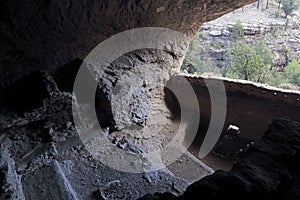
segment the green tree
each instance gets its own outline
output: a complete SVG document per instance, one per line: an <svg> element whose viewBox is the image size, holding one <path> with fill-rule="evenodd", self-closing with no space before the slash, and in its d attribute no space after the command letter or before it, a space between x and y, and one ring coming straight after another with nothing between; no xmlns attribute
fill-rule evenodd
<svg viewBox="0 0 300 200"><path fill-rule="evenodd" d="M243 37L244 33L244 28L240 20L238 20L234 25L232 28L232 36L235 40L236 39Z"/></svg>
<svg viewBox="0 0 300 200"><path fill-rule="evenodd" d="M282 9L285 15L285 19L286 18L289 16L293 16L294 11L295 11L299 8L298 1L296 0L281 0L282 5Z"/></svg>
<svg viewBox="0 0 300 200"><path fill-rule="evenodd" d="M272 68L265 76L264 79L264 83L268 84L269 85L280 87L280 86L282 83L286 83L286 81L285 81L283 76L283 72L279 71L276 69Z"/></svg>
<svg viewBox="0 0 300 200"><path fill-rule="evenodd" d="M270 67L271 67L273 60L273 55L270 49L266 43L263 39L259 39L261 40L256 41L254 47L253 46L255 53L256 51L256 54L262 58L263 62L264 65Z"/></svg>
<svg viewBox="0 0 300 200"><path fill-rule="evenodd" d="M199 38L198 34L191 42L187 53L185 58L183 62L182 70L185 72L192 74L196 72L198 67L198 65L202 63L202 61L199 54L201 50L201 47L199 43L200 43L198 39L200 39Z"/></svg>
<svg viewBox="0 0 300 200"><path fill-rule="evenodd" d="M235 44L227 49L227 53L226 54L228 65L222 72L223 76L233 78L241 79L258 82L263 82L266 75L270 69L272 62L272 54L267 46L264 41L260 41L253 45L246 44L248 43Z"/></svg>
<svg viewBox="0 0 300 200"><path fill-rule="evenodd" d="M284 76L287 81L288 79L288 83L295 85L300 86L300 64L296 61L294 60L290 62L287 66L287 67L284 68Z"/></svg>
<svg viewBox="0 0 300 200"><path fill-rule="evenodd" d="M182 72L183 71L190 74L194 74L196 75L201 74L205 72L212 72L217 70L212 66L209 56L201 57L201 53L203 53L204 49L203 49L201 44L199 40L199 37L204 37L204 35L201 31L193 40L190 45L185 58L183 62L182 68Z"/></svg>
<svg viewBox="0 0 300 200"><path fill-rule="evenodd" d="M287 66L285 67L283 71L280 71L276 69L273 69L269 71L265 78L265 83L267 83L267 84L279 87L286 89L299 89L300 87L300 64L296 62L298 61L292 60L294 61L289 62Z"/></svg>

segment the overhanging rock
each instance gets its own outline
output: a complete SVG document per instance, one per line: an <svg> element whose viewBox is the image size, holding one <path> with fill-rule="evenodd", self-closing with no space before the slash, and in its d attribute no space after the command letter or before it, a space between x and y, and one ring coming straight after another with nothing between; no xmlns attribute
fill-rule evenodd
<svg viewBox="0 0 300 200"><path fill-rule="evenodd" d="M4 87L14 82L30 72L43 69L52 72L57 68L79 58L83 59L98 44L111 36L126 30L142 27L163 27L182 32L191 37L198 31L202 23L216 18L224 14L247 4L254 2L254 0L214 1L210 0L202 1L195 1L187 0L183 1L137 0L128 0L124 1L114 0L102 0L89 2L68 0L63 1L57 0L50 1L26 0L6 0L1 3L0 13L0 60L1 66L0 70L1 80L0 85Z"/></svg>

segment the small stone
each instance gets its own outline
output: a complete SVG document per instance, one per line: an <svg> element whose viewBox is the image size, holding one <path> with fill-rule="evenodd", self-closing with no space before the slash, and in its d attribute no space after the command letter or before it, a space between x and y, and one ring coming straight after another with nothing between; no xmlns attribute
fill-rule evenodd
<svg viewBox="0 0 300 200"><path fill-rule="evenodd" d="M225 29L224 31L223 29L222 35L228 37L230 36L230 32L229 31Z"/></svg>
<svg viewBox="0 0 300 200"><path fill-rule="evenodd" d="M213 37L217 37L222 36L222 32L218 30L212 30L214 31L210 31L209 34L209 35Z"/></svg>
<svg viewBox="0 0 300 200"><path fill-rule="evenodd" d="M120 147L122 149L127 149L128 145L129 144L125 141L121 141L118 143L118 147Z"/></svg>
<svg viewBox="0 0 300 200"><path fill-rule="evenodd" d="M71 123L73 122L68 121L70 122L67 122L66 126L68 130L71 126L73 124Z"/></svg>
<svg viewBox="0 0 300 200"><path fill-rule="evenodd" d="M151 177L146 174L144 176L143 174L143 179L147 181L147 182L151 184L152 183L151 178Z"/></svg>

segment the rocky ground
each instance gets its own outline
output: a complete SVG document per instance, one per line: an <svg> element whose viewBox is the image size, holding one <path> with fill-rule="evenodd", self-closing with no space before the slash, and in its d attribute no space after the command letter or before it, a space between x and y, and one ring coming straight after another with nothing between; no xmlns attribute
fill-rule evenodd
<svg viewBox="0 0 300 200"><path fill-rule="evenodd" d="M0 129L0 199L8 199L12 200L19 199L68 199L72 200L87 199L135 199L146 196L142 199L178 199L192 199L197 194L212 199L218 199L222 196L231 197L245 197L245 192L250 199L263 196L270 199L278 195L278 199L299 199L298 185L299 151L299 138L300 128L298 123L286 120L275 120L261 141L239 154L240 158L230 172L218 171L210 176L206 176L214 172L188 152L184 154L177 160L166 168L157 171L141 173L134 173L122 172L109 167L93 157L86 149L74 126L72 116L72 103L74 96L69 92L63 92L58 88L54 79L48 73L40 72L32 75L14 88L10 88L11 95L7 94L10 101L23 99L24 103L17 108L6 110L12 102L1 102ZM127 140L111 144L121 149L134 145ZM29 88L37 95L31 96L25 88ZM149 195L157 192L154 196Z"/></svg>
<svg viewBox="0 0 300 200"><path fill-rule="evenodd" d="M232 170L228 172L221 171L217 171L212 175L206 177L194 183L187 188L183 195L177 197L169 193L149 195L144 196L141 200L186 200L198 198L198 196L204 199L278 199L282 200L299 199L300 195L299 187L300 183L299 171L300 161L299 159L300 147L299 139L300 135L300 124L289 120L279 119L275 119L261 141L257 143L242 154L240 158L235 164Z"/></svg>
<svg viewBox="0 0 300 200"><path fill-rule="evenodd" d="M72 101L76 101L70 92L61 92L51 75L43 72L37 72L25 78L18 84L3 91L2 95L6 96L6 101L2 98L0 114L0 199L21 200L28 199L32 200L39 199L68 199L72 200L87 199L136 199L148 193L161 192L170 192L174 194L181 194L189 184L214 172L189 153L183 154L179 159L167 168L150 172L140 173L132 173L115 170L96 159L87 151L74 126L72 112ZM131 151L138 149L136 145L125 139L121 141L116 137L110 134L112 144L121 149ZM18 107L14 107L16 100L24 102Z"/></svg>

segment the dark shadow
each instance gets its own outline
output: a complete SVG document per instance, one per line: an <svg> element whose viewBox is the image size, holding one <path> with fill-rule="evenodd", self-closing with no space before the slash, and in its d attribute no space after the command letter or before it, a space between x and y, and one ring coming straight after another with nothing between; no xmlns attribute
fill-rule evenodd
<svg viewBox="0 0 300 200"><path fill-rule="evenodd" d="M35 108L37 108L43 105L43 101L46 97L50 97L45 84L43 80L42 72L34 72L29 75L23 78L15 84L5 89L1 89L0 94L0 103L1 107L5 107L18 113L22 113L31 111Z"/></svg>
<svg viewBox="0 0 300 200"><path fill-rule="evenodd" d="M83 60L78 58L63 66L58 68L53 74L53 77L58 87L61 91L72 92L76 76L81 65L83 61Z"/></svg>

